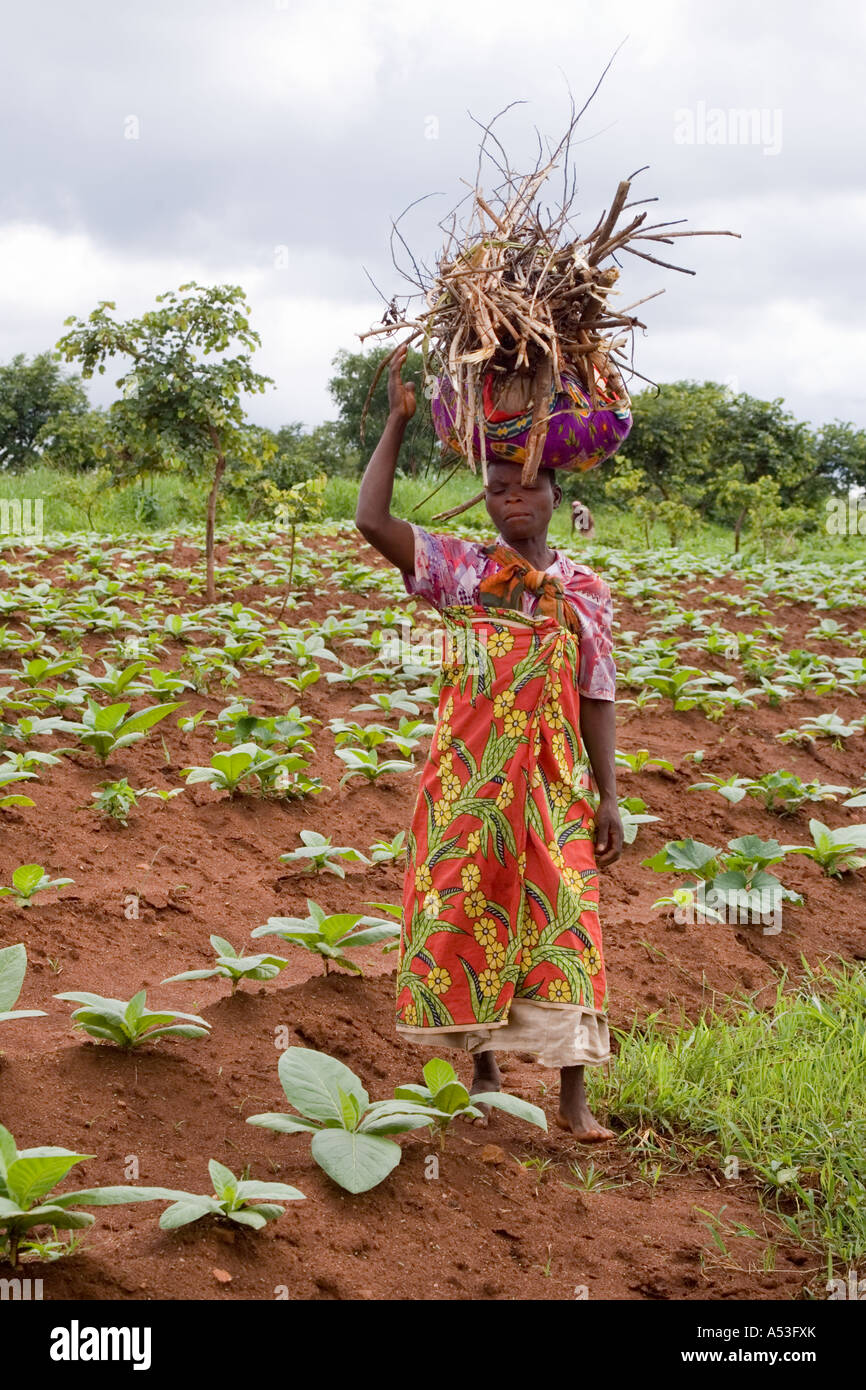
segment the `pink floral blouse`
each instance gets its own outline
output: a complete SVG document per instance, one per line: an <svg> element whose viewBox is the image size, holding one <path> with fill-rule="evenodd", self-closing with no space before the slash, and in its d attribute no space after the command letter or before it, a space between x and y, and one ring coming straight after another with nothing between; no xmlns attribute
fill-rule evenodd
<svg viewBox="0 0 866 1390"><path fill-rule="evenodd" d="M612 653L612 602L608 585L587 566L577 565L562 551L556 551L556 561L545 571L560 579L566 597L578 613L581 623L578 691L590 699L615 700L616 671ZM454 604L476 604L481 581L497 567L494 558L484 555L482 543L467 542L450 535L430 533L411 522L415 538L415 572L402 575L408 593L425 599L438 609ZM522 611L531 616L537 604L537 597L525 591L522 598Z"/></svg>

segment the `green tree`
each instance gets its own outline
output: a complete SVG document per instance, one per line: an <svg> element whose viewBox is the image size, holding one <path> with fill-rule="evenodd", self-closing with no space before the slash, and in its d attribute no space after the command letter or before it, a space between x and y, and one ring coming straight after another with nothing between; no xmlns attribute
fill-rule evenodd
<svg viewBox="0 0 866 1390"><path fill-rule="evenodd" d="M58 470L80 473L98 469L116 453L117 446L112 434L109 413L99 408L82 412L64 410L45 425L37 438L43 461Z"/></svg>
<svg viewBox="0 0 866 1390"><path fill-rule="evenodd" d="M643 471L653 496L659 500L678 501L706 513L711 495L710 480L713 472L718 416L725 390L711 381L701 384L681 381L664 385L658 392L647 390L636 395L632 401L634 421L626 446L630 463Z"/></svg>
<svg viewBox="0 0 866 1390"><path fill-rule="evenodd" d="M234 285L201 286L192 281L157 297L158 308L121 324L111 317L114 302L102 301L86 320L66 319L70 331L57 344L58 354L68 360L81 360L84 378L104 372L107 358L128 358L131 364L116 382L122 395L110 408L112 429L119 443L119 458L128 475L180 466L197 475L209 469L211 480L206 516L207 599L215 599L214 537L217 496L229 456L243 460L255 436L245 427L242 394L262 392L272 380L253 371L250 357L260 343L260 336L249 327L249 311L242 288Z"/></svg>
<svg viewBox="0 0 866 1390"><path fill-rule="evenodd" d="M36 355L29 363L24 354L18 354L7 364L0 366L0 471L18 472L40 461L41 450L50 445L59 420L69 421L89 413L89 403L80 378L65 374L49 352Z"/></svg>
<svg viewBox="0 0 866 1390"><path fill-rule="evenodd" d="M806 422L796 420L780 399L767 402L743 393L734 394L718 383L679 381L633 396L634 423L627 441L627 460L616 457L607 465L575 478L570 491L591 504L602 496L626 508L643 524L647 536L652 519L665 523L673 540L690 524L690 515L732 526L738 550L742 528L765 497L764 484L771 479L775 485L773 508L801 508L805 516L833 485L833 478L854 481L865 455L866 436L861 438L848 426L824 427L817 437Z"/></svg>
<svg viewBox="0 0 866 1390"><path fill-rule="evenodd" d="M778 484L780 504L786 506L796 504L809 505L826 492L826 484L821 476L814 437L807 423L796 419L784 406L782 399L764 401L744 393L727 393L717 407L712 453L714 481L740 480L748 485L770 478ZM720 504L719 492L710 498L709 510L718 520L735 521Z"/></svg>
<svg viewBox="0 0 866 1390"><path fill-rule="evenodd" d="M857 429L850 423L836 420L820 426L815 439L815 447L819 474L833 491L847 492L853 487L866 487L866 430Z"/></svg>

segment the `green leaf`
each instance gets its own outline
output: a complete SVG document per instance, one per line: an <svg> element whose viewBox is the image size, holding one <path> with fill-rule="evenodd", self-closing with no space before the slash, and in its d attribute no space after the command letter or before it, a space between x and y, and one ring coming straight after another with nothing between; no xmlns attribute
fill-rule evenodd
<svg viewBox="0 0 866 1390"><path fill-rule="evenodd" d="M61 1149L26 1150L7 1167L5 1182L10 1193L23 1207L28 1207L47 1193L77 1164L94 1156L74 1153Z"/></svg>
<svg viewBox="0 0 866 1390"><path fill-rule="evenodd" d="M278 1073L286 1098L300 1113L308 1118L321 1121L335 1120L341 1124L343 1119L340 1092L355 1096L362 1113L369 1105L369 1096L356 1075L342 1063L326 1054L310 1049L292 1047L283 1052L278 1062Z"/></svg>
<svg viewBox="0 0 866 1390"><path fill-rule="evenodd" d="M453 1115L471 1103L469 1091L461 1082L455 1081L444 1086L433 1096L433 1104L439 1110L449 1115Z"/></svg>
<svg viewBox="0 0 866 1390"><path fill-rule="evenodd" d="M15 1226L19 1232L41 1225L48 1225L56 1229L82 1229L94 1225L95 1218L88 1213L68 1210L55 1204L50 1204L34 1208L21 1217L15 1220Z"/></svg>
<svg viewBox="0 0 866 1390"><path fill-rule="evenodd" d="M124 737L136 732L146 732L156 724L181 707L184 702L170 702L151 707L134 715L123 724L122 732ZM124 705L124 709L129 707Z"/></svg>
<svg viewBox="0 0 866 1390"><path fill-rule="evenodd" d="M336 943L344 949L348 947L358 947L377 943L383 940L391 940L400 937L400 926L397 922L379 921L355 931L349 932ZM360 918L362 924L366 919Z"/></svg>
<svg viewBox="0 0 866 1390"><path fill-rule="evenodd" d="M208 1166L210 1176L214 1186L214 1190L223 1200L227 1189L236 1189L238 1180L229 1169L215 1160L210 1160Z"/></svg>
<svg viewBox="0 0 866 1390"><path fill-rule="evenodd" d="M175 1201L189 1198L190 1194L181 1190L158 1187L136 1187L120 1185L113 1185L64 1193L51 1199L56 1205L82 1205L99 1207L132 1204L153 1201Z"/></svg>
<svg viewBox="0 0 866 1390"><path fill-rule="evenodd" d="M432 1095L435 1099L438 1091L443 1087L458 1080L456 1071L451 1064L440 1058L433 1058L427 1062L423 1069L424 1079Z"/></svg>
<svg viewBox="0 0 866 1390"><path fill-rule="evenodd" d="M15 1161L18 1156L18 1152L13 1135L0 1123L0 1173L4 1174L9 1164Z"/></svg>
<svg viewBox="0 0 866 1390"><path fill-rule="evenodd" d="M382 1182L399 1163L402 1155L399 1145L390 1140L381 1137L338 1129L320 1130L313 1138L311 1149L314 1160L338 1185L353 1193L368 1191Z"/></svg>
<svg viewBox="0 0 866 1390"><path fill-rule="evenodd" d="M306 1196L293 1186L281 1183L251 1180L245 1180L238 1184L237 1197L246 1202L266 1202L304 1200Z"/></svg>
<svg viewBox="0 0 866 1390"><path fill-rule="evenodd" d="M136 1026L141 1020L145 1010L146 998L146 990L143 989L134 995L127 1005L124 1015L124 1020L132 1033L136 1032Z"/></svg>
<svg viewBox="0 0 866 1390"><path fill-rule="evenodd" d="M246 1122L255 1125L283 1133L292 1133L305 1132L316 1133L319 1129L318 1125L291 1115L280 1112L267 1112L247 1117Z"/></svg>
<svg viewBox="0 0 866 1390"><path fill-rule="evenodd" d="M23 983L27 966L26 948L22 942L0 949L0 1011L11 1010L18 999Z"/></svg>
<svg viewBox="0 0 866 1390"><path fill-rule="evenodd" d="M27 864L18 867L12 874L12 882L14 886L22 896L29 897L46 876L42 866L35 864Z"/></svg>
<svg viewBox="0 0 866 1390"><path fill-rule="evenodd" d="M253 1210L239 1210L235 1209L227 1213L230 1219L234 1222L243 1226L258 1230L265 1226L268 1218L260 1212ZM282 1209L278 1209L278 1214L283 1215Z"/></svg>
<svg viewBox="0 0 866 1390"><path fill-rule="evenodd" d="M429 1125L440 1113L428 1104L414 1103L405 1099L395 1099L373 1103L365 1114L359 1127L359 1132L379 1135L400 1133Z"/></svg>
<svg viewBox="0 0 866 1390"><path fill-rule="evenodd" d="M547 1121L543 1110L539 1107L534 1105L506 1092L489 1092L474 1094L471 1099L473 1104L485 1104L505 1112L547 1131Z"/></svg>
<svg viewBox="0 0 866 1390"><path fill-rule="evenodd" d="M159 1217L159 1227L164 1230L176 1229L193 1222L209 1214L221 1214L221 1208L219 1204L211 1199L192 1197L188 1200L176 1202L166 1208Z"/></svg>
<svg viewBox="0 0 866 1390"><path fill-rule="evenodd" d="M230 942L223 938L217 935L211 935L209 939L212 946L218 955L226 957L237 958L237 952Z"/></svg>

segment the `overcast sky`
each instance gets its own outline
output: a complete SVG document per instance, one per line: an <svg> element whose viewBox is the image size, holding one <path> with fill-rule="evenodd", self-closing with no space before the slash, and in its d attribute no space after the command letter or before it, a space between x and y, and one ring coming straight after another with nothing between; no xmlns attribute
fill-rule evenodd
<svg viewBox="0 0 866 1390"><path fill-rule="evenodd" d="M336 414L326 388L333 356L377 320L381 307L363 267L388 296L403 288L389 252L390 220L417 198L433 193L400 224L415 253L432 262L441 236L437 225L474 180L480 121L521 100L495 127L516 166L534 163L536 131L555 144L568 121L568 89L581 106L618 44L623 47L580 125L583 142L575 147L578 229L590 231L621 178L647 163L633 196L659 195L659 218L687 217L694 228L730 228L743 237L681 241L672 259L697 271L695 278L625 260L622 303L664 286L666 293L644 309L649 332L636 342L636 366L654 380L713 379L762 397L784 397L792 411L817 423L838 417L866 427L864 104L866 9L856 0L826 0L819 10L798 0L730 0L723 5L693 0L587 0L407 3L400 0L30 0L3 0L0 93L3 133L0 172L0 360L53 347L69 314L86 315L100 299L114 299L122 316L142 312L159 292L189 280L243 284L263 343L256 364L276 385L252 403L252 418L274 426L295 419L311 426ZM112 398L109 376L90 389L94 401ZM738 121L739 111L757 111L756 123Z"/></svg>

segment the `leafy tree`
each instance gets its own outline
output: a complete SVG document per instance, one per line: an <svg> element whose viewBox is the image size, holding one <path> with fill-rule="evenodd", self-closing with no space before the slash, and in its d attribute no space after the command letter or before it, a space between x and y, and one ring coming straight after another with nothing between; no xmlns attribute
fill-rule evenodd
<svg viewBox="0 0 866 1390"><path fill-rule="evenodd" d="M805 525L811 508L842 479L851 484L866 467L866 437L837 422L816 434L784 408L782 400L764 401L744 393L733 394L717 383L677 381L633 396L634 423L626 445L627 453L596 472L577 475L570 490L590 503L604 497L629 510L643 526L648 544L653 520L665 524L674 544L697 517L733 526L736 550L747 518L765 539L786 529L780 518L787 509L791 525ZM759 525L758 510L767 511Z"/></svg>
<svg viewBox="0 0 866 1390"><path fill-rule="evenodd" d="M836 420L822 425L816 436L815 443L819 475L834 489L846 492L853 487L866 487L866 430L856 428L851 424Z"/></svg>
<svg viewBox="0 0 866 1390"><path fill-rule="evenodd" d="M726 393L717 407L712 448L712 482L737 478L746 483L756 483L771 477L778 484L780 501L783 506L814 503L826 490L826 484L821 477L814 438L808 425L784 409L782 400L764 401L744 393ZM708 511L720 520L732 520L718 504L718 495L710 491Z"/></svg>
<svg viewBox="0 0 866 1390"><path fill-rule="evenodd" d="M320 520L323 514L327 476L321 472L317 476L281 489L268 479L262 484L267 501L273 507L278 526L290 530L290 553L286 595L280 613L281 618L291 592L296 542L296 532L298 525Z"/></svg>
<svg viewBox="0 0 866 1390"><path fill-rule="evenodd" d="M0 366L0 470L17 472L39 462L40 450L50 443L58 419L87 415L90 405L80 379L64 373L48 351L37 355L28 363L24 354L18 354L7 364Z"/></svg>
<svg viewBox="0 0 866 1390"><path fill-rule="evenodd" d="M47 422L39 433L38 442L43 461L55 468L80 473L97 470L116 453L117 444L113 437L108 413L100 409L83 411L64 410Z"/></svg>
<svg viewBox="0 0 866 1390"><path fill-rule="evenodd" d="M675 500L704 510L708 499L708 484L714 468L715 429L719 407L724 396L723 388L711 383L674 382L663 386L659 392L645 391L632 398L634 421L627 443L627 455L631 464L645 475L648 495L658 500Z"/></svg>
<svg viewBox="0 0 866 1390"><path fill-rule="evenodd" d="M298 421L275 430L255 429L256 439L246 451L243 462L231 460L224 487L226 493L246 508L248 520L258 518L271 501L264 484L270 484L281 492L311 481L325 473L326 478L338 473L355 474L358 470L359 452L348 447L340 434L340 426L335 422L325 422L307 433Z"/></svg>
<svg viewBox="0 0 866 1390"><path fill-rule="evenodd" d="M66 319L71 331L58 342L58 354L68 360L81 360L84 378L105 370L106 359L117 356L131 360L117 384L123 395L111 407L111 422L120 446L120 459L131 475L146 471L163 471L179 464L194 474L212 470L206 517L207 600L215 600L214 535L217 495L229 456L244 458L253 437L245 427L242 394L262 392L271 381L252 369L251 356L260 343L260 337L249 325L249 310L241 287L232 285L202 286L190 282L157 297L157 308L122 324L110 316L116 304L103 300L86 320Z"/></svg>

